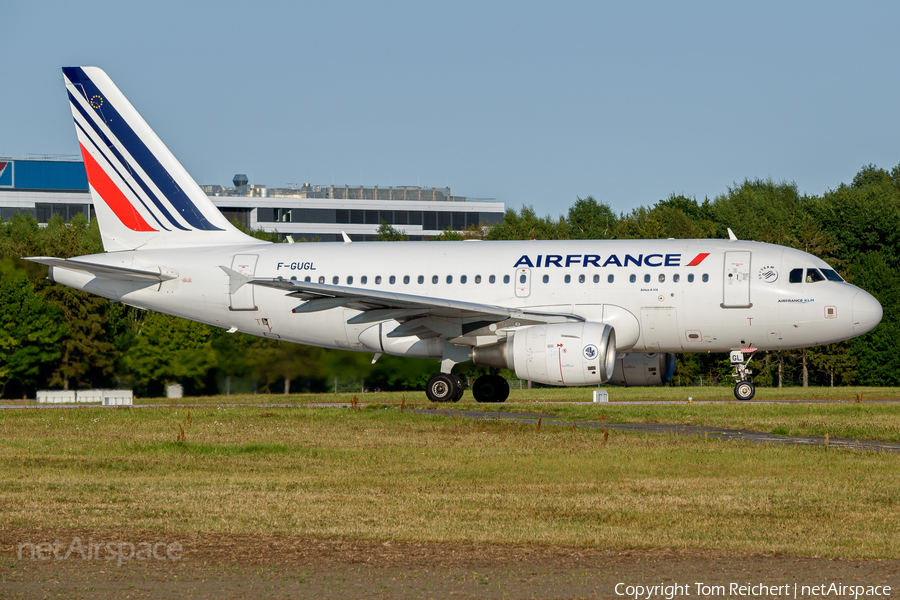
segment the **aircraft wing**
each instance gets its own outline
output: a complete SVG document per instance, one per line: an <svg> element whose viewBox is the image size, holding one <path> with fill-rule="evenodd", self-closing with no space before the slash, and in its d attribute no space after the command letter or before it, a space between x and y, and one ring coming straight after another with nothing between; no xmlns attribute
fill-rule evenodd
<svg viewBox="0 0 900 600"><path fill-rule="evenodd" d="M234 279L239 276L248 284L282 290L290 296L307 301L292 311L296 313L308 313L342 307L358 310L362 312L347 321L352 324L372 323L392 319L403 323L388 336L397 337L416 335L423 338L439 336L450 340L473 334L482 328L514 320L517 324L560 323L584 320L578 316L536 312L500 306L386 291L281 279L262 279L250 278L220 266Z"/></svg>
<svg viewBox="0 0 900 600"><path fill-rule="evenodd" d="M26 257L25 260L53 267L57 267L89 273L97 277L109 278L127 281L148 282L159 282L176 278L178 274L163 271L159 269L152 271L101 264L75 260L76 259L63 259L51 257Z"/></svg>

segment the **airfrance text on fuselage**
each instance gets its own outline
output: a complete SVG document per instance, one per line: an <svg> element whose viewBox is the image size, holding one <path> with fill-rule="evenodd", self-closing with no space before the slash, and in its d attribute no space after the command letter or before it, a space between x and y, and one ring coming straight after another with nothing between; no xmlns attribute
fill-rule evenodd
<svg viewBox="0 0 900 600"><path fill-rule="evenodd" d="M524 255L515 263L514 268L523 267L537 268L554 266L564 268L575 266L587 267L591 266L600 268L609 266L624 267L632 266L663 267L681 267L681 253L676 254L641 254L635 255L625 254L623 259L616 255L610 255L604 259L599 255L588 254L564 255L537 255L534 259L528 255ZM695 266L708 256L708 253L701 253L686 266Z"/></svg>

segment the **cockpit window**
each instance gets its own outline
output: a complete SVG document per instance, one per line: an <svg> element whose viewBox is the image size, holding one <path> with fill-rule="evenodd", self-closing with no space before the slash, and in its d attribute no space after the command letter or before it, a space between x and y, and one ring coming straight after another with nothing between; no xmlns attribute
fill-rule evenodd
<svg viewBox="0 0 900 600"><path fill-rule="evenodd" d="M825 280L825 277L816 269L807 269L806 280L807 283L813 283Z"/></svg>
<svg viewBox="0 0 900 600"><path fill-rule="evenodd" d="M789 283L802 283L803 279L803 273L804 269L800 268L790 270L789 279Z"/></svg>
<svg viewBox="0 0 900 600"><path fill-rule="evenodd" d="M829 281L834 281L839 282L843 281L840 275L836 273L833 269L821 269L822 272Z"/></svg>

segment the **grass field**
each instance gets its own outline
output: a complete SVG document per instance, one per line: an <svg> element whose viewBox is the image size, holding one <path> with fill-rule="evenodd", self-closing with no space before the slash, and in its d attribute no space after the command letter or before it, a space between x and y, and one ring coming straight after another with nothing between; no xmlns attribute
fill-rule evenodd
<svg viewBox="0 0 900 600"><path fill-rule="evenodd" d="M364 410L265 407L42 410L0 410L0 523L25 528L121 529L173 533L276 534L321 539L475 542L620 548L714 549L732 552L785 553L834 557L900 558L896 519L900 503L900 456L802 447L786 447L612 432L606 444L598 431L419 415L373 407ZM719 420L735 428L750 423L787 429L859 427L889 437L898 429L897 404L802 405L540 406L540 411L585 411L583 419L602 412L616 420L676 422L680 419ZM377 405L400 400L382 396ZM407 405L428 404L413 397Z"/></svg>

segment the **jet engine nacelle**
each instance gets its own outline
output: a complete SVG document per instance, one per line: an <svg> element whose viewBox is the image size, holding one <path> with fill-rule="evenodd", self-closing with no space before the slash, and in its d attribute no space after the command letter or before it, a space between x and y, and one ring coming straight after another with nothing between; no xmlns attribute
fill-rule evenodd
<svg viewBox="0 0 900 600"><path fill-rule="evenodd" d="M656 353L646 354L630 353L615 361L615 369L609 382L616 385L631 386L647 386L660 385L671 380L674 372L676 354L668 353Z"/></svg>
<svg viewBox="0 0 900 600"><path fill-rule="evenodd" d="M609 380L615 367L616 341L614 328L605 324L584 322L530 326L520 329L504 342L474 349L473 363L513 370L520 379L552 385L566 386L595 385Z"/></svg>

